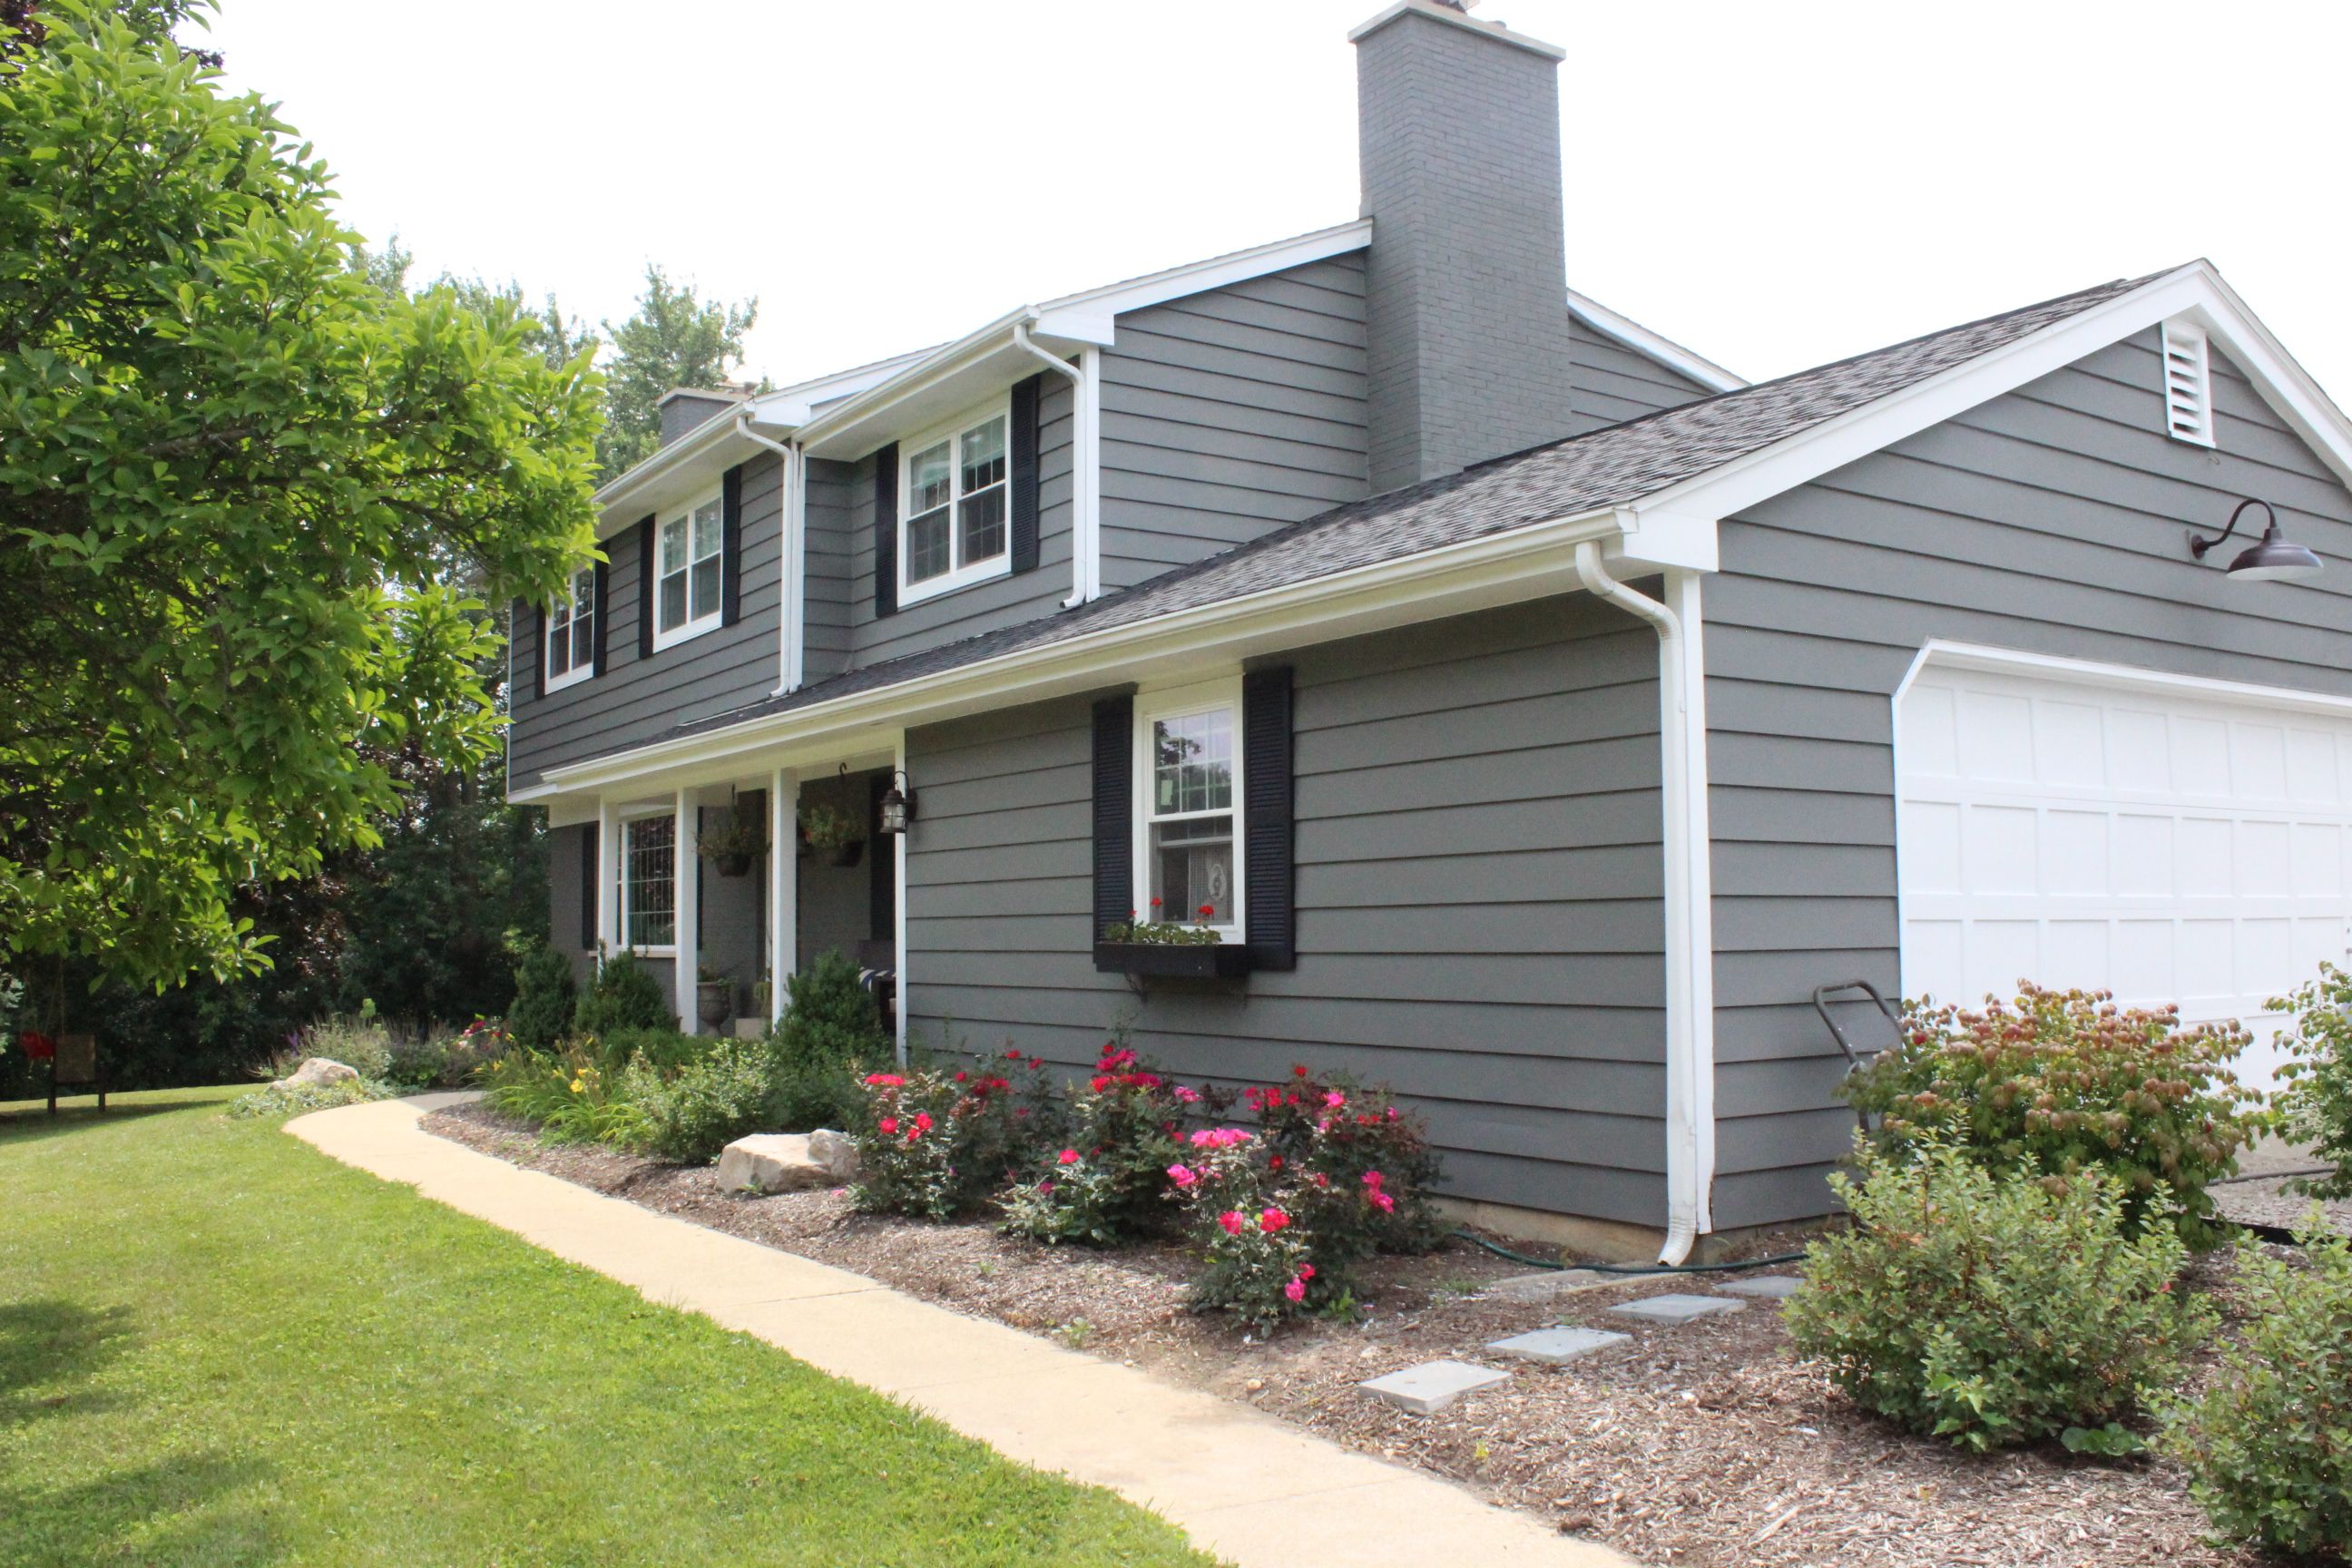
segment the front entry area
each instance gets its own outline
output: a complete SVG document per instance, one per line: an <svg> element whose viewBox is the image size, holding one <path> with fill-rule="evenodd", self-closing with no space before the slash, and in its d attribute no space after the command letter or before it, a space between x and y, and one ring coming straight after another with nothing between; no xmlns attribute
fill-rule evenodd
<svg viewBox="0 0 2352 1568"><path fill-rule="evenodd" d="M2244 1082L2269 1089L2280 1058L2265 1002L2314 975L2321 960L2345 963L2352 919L2352 700L2063 661L1930 652L1896 700L1897 833L1903 994L1975 1005L1989 992L2010 996L2021 977L2047 986L2109 989L2126 1006L2178 1003L2187 1023L2237 1017L2256 1037L2239 1068Z"/></svg>

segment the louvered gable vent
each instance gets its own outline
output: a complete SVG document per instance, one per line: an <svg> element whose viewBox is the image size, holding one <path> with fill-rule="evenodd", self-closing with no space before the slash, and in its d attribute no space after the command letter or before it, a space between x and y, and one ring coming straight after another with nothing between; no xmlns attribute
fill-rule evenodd
<svg viewBox="0 0 2352 1568"><path fill-rule="evenodd" d="M2161 329L2168 433L2178 439L2207 447L2215 446L2207 337L2201 329L2186 321L2167 321Z"/></svg>

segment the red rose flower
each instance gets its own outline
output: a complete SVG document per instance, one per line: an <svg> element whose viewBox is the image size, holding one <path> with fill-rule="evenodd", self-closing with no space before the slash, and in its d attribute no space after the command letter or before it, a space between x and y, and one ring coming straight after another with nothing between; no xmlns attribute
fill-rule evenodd
<svg viewBox="0 0 2352 1568"><path fill-rule="evenodd" d="M1292 1223L1289 1215L1278 1207L1270 1207L1263 1211L1259 1218L1259 1227L1264 1234L1273 1234L1288 1226Z"/></svg>
<svg viewBox="0 0 2352 1568"><path fill-rule="evenodd" d="M1065 1148L1058 1154L1058 1163L1065 1167L1077 1163L1081 1157L1076 1148Z"/></svg>

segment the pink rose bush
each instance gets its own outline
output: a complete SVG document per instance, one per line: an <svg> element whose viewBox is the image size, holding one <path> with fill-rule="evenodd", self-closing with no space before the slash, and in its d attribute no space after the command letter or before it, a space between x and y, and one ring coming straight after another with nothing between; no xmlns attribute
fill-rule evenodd
<svg viewBox="0 0 2352 1568"><path fill-rule="evenodd" d="M1042 1082L1044 1062L1013 1052L972 1068L950 1072L925 1069L871 1073L861 1081L867 1101L864 1124L848 1129L858 1149L862 1177L850 1194L860 1209L948 1219L980 1206L1023 1161Z"/></svg>
<svg viewBox="0 0 2352 1568"><path fill-rule="evenodd" d="M1167 1234L1175 1217L1165 1193L1186 1185L1184 1157L1192 1151L1180 1138L1188 1110L1209 1101L1203 1092L1175 1084L1116 1037L1104 1045L1087 1079L1070 1087L1061 1111L1065 1146L1046 1152L1037 1170L1013 1183L999 1197L1008 1232L1051 1244L1070 1240L1107 1247Z"/></svg>

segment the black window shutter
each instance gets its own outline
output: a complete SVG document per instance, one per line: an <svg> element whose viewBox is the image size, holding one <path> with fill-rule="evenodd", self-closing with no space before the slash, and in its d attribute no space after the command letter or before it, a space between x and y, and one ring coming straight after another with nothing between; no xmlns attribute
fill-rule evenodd
<svg viewBox="0 0 2352 1568"><path fill-rule="evenodd" d="M656 591L656 519L650 515L639 522L638 638L638 658L650 658L654 650Z"/></svg>
<svg viewBox="0 0 2352 1568"><path fill-rule="evenodd" d="M898 448L895 442L875 453L874 505L874 610L877 619L897 612L897 576Z"/></svg>
<svg viewBox="0 0 2352 1568"><path fill-rule="evenodd" d="M722 479L722 537L721 558L722 591L721 626L732 626L739 620L740 609L742 490L742 465L729 467Z"/></svg>
<svg viewBox="0 0 2352 1568"><path fill-rule="evenodd" d="M593 567L592 593L593 623L592 631L593 677L601 677L606 669L606 631L609 616L607 584L607 563L599 561Z"/></svg>
<svg viewBox="0 0 2352 1568"><path fill-rule="evenodd" d="M534 700L543 699L546 693L546 676L550 655L548 641L548 618L545 605L541 605L533 607L533 643L535 653L532 693Z"/></svg>
<svg viewBox="0 0 2352 1568"><path fill-rule="evenodd" d="M582 897L580 914L580 947L593 952L597 944L601 865L598 825L593 823L582 826L580 872Z"/></svg>
<svg viewBox="0 0 2352 1568"><path fill-rule="evenodd" d="M1246 942L1255 969L1288 970L1296 968L1296 928L1294 884L1292 673L1288 666L1250 672L1243 679L1244 817Z"/></svg>
<svg viewBox="0 0 2352 1568"><path fill-rule="evenodd" d="M1097 700L1093 710L1093 811L1094 941L1100 942L1108 926L1132 919L1136 910L1133 880L1133 790L1134 706L1131 695Z"/></svg>
<svg viewBox="0 0 2352 1568"><path fill-rule="evenodd" d="M1033 571L1039 563L1039 403L1043 374L1016 384L1011 391L1009 457L1010 570L1016 574Z"/></svg>

